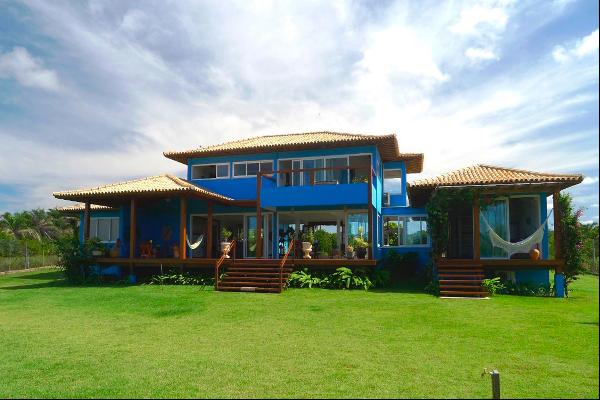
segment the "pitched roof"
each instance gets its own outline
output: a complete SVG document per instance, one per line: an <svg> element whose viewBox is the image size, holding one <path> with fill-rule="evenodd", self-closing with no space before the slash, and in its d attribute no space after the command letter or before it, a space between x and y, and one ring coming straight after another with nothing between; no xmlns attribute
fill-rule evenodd
<svg viewBox="0 0 600 400"><path fill-rule="evenodd" d="M94 200L119 197L130 197L133 195L158 194L167 194L188 192L202 197L220 201L231 201L231 198L212 192L169 174L160 175L100 186L92 188L57 192L53 193L54 197L67 200L88 201L92 202Z"/></svg>
<svg viewBox="0 0 600 400"><path fill-rule="evenodd" d="M68 206L57 207L56 210L62 212L77 212L84 211L85 209L85 204L83 203L79 203L74 205ZM93 204L91 204L89 208L93 211L113 211L117 210L117 208L108 206Z"/></svg>
<svg viewBox="0 0 600 400"><path fill-rule="evenodd" d="M398 142L395 134L381 135L373 135L330 132L325 132L313 132L260 136L244 139L182 151L172 151L162 153L167 157L185 164L187 163L188 158L227 155L247 154L264 151L283 151L321 148L328 147L337 147L341 145L350 145L354 146L365 145L377 145L384 161L395 161L400 160L410 162L410 170L406 172L422 172L423 154L415 154L411 153L401 154L398 148Z"/></svg>
<svg viewBox="0 0 600 400"><path fill-rule="evenodd" d="M479 164L454 171L432 178L417 180L408 185L412 188L431 188L443 186L465 186L484 185L542 183L558 183L563 189L581 182L584 177L580 174L568 174L546 173Z"/></svg>

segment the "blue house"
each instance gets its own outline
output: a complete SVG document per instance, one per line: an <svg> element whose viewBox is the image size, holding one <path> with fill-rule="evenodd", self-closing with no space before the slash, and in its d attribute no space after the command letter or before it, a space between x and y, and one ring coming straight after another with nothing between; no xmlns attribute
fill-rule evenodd
<svg viewBox="0 0 600 400"><path fill-rule="evenodd" d="M486 271L506 271L510 280L548 282L548 270L559 268L560 260L549 260L547 228L536 247L541 252L540 259L520 258L499 249L489 239L487 226L508 242L520 241L534 233L546 219L546 197L581 181L581 175L553 175L488 166L478 166L407 185L407 174L422 173L424 154L400 153L396 135L366 135L326 132L310 133L262 136L182 151L164 152L166 157L188 166L185 179L169 175L154 176L92 188L53 193L56 198L83 203L65 210L80 213L80 240L97 237L113 247L109 253L97 258L98 264L115 264L128 267L131 273L159 265L176 265L182 268L214 268L219 290L280 291L290 269L306 266L325 268L344 266L376 268L391 252L414 253L422 266L435 261L444 295L483 295L479 287L463 281L480 282ZM442 259L431 260L431 239L428 232L426 207L428 199L438 190L451 190L460 187L476 188L490 203L481 214L477 205L453 211L448 254ZM227 276L221 280L220 268L227 268ZM485 228L481 228L480 219L485 221Z"/></svg>

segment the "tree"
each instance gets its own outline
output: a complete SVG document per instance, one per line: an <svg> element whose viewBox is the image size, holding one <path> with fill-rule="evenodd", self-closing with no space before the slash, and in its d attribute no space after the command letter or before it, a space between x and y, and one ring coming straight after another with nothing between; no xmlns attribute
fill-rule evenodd
<svg viewBox="0 0 600 400"><path fill-rule="evenodd" d="M40 237L35 230L31 228L28 214L25 212L11 214L7 212L0 217L0 230L12 237L20 240L28 238L32 238L36 239Z"/></svg>
<svg viewBox="0 0 600 400"><path fill-rule="evenodd" d="M29 224L31 229L35 231L38 240L49 240L53 239L57 237L59 233L58 227L54 225L54 223L46 211L40 208L29 211Z"/></svg>
<svg viewBox="0 0 600 400"><path fill-rule="evenodd" d="M564 260L565 293L568 297L568 288L570 283L577 279L578 275L584 271L583 260L583 238L581 224L579 219L584 212L580 209L574 211L572 197L568 194L561 194L559 196L558 206L561 217L561 228L562 232L560 244L561 255Z"/></svg>

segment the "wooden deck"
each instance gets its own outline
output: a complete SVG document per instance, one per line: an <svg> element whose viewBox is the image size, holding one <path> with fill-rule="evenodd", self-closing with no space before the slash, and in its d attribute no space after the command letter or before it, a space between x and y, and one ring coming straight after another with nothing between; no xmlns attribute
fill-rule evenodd
<svg viewBox="0 0 600 400"><path fill-rule="evenodd" d="M174 258L95 258L94 261L99 264L106 264L132 266L175 266L203 268L213 268L218 260L214 258L191 258L183 260ZM353 267L374 267L378 264L376 260L355 259L294 259L290 258L285 265L297 267L326 267L336 268L344 266ZM279 265L281 259L262 259L249 258L245 259L236 259L235 263L240 263L260 265ZM233 259L225 259L222 265L228 265L233 263Z"/></svg>
<svg viewBox="0 0 600 400"><path fill-rule="evenodd" d="M564 260L542 260L520 259L482 259L478 260L468 259L436 259L436 265L460 265L466 268L480 266L490 269L509 269L513 270L518 269L553 269L562 268L564 265Z"/></svg>

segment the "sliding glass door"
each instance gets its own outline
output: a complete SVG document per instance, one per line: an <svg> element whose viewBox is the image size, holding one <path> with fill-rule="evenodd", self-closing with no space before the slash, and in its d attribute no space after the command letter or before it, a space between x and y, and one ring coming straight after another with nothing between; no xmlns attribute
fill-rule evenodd
<svg viewBox="0 0 600 400"><path fill-rule="evenodd" d="M505 240L509 241L509 210L507 197L493 200L489 205L482 207L480 215L480 246L482 258L508 258L508 253L504 250L493 246L490 240L486 223L493 229L495 233Z"/></svg>

